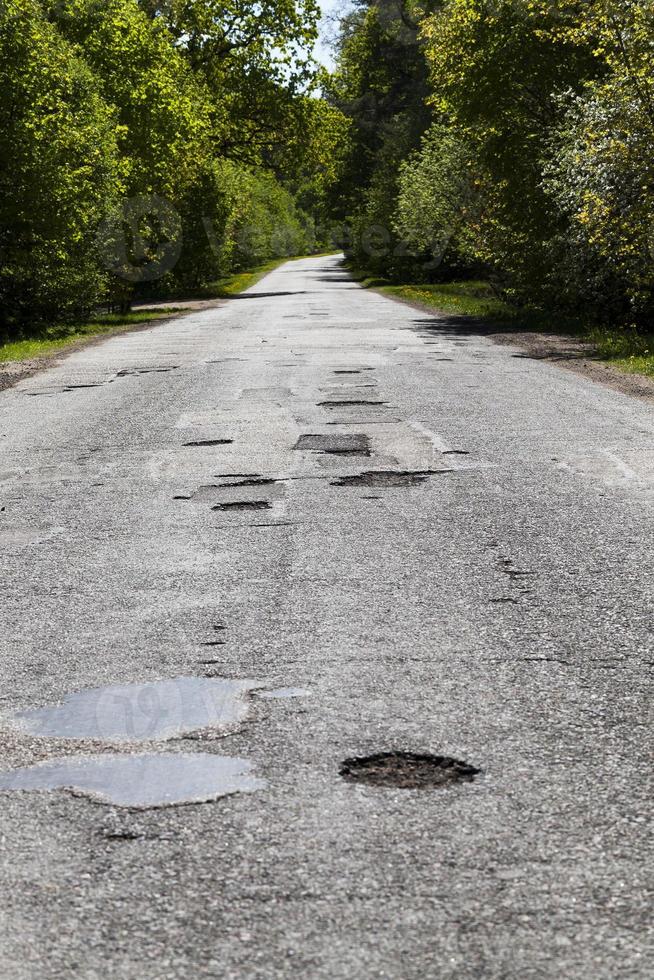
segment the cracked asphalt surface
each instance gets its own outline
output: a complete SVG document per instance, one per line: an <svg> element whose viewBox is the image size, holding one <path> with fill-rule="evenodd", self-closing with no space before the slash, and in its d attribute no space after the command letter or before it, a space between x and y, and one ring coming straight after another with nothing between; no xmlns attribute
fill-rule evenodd
<svg viewBox="0 0 654 980"><path fill-rule="evenodd" d="M356 286L333 257L290 262L229 303L89 348L0 394L1 772L51 759L117 752L213 753L247 759L266 788L200 803L144 811L110 806L67 791L1 792L0 976L17 980L176 980L508 978L644 978L652 976L652 505L654 497L654 415L652 407L574 375ZM83 689L198 676L251 680L268 688L297 688L298 697L250 697L248 719L230 735L202 732L133 743L42 737L14 726L11 714L58 702ZM415 790L352 784L338 776L343 759L394 750L449 755L481 770L472 782Z"/></svg>

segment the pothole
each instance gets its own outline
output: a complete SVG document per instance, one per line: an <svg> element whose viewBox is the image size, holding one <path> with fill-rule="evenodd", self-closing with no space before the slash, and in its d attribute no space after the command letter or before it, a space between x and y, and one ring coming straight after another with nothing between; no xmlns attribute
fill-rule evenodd
<svg viewBox="0 0 654 980"><path fill-rule="evenodd" d="M216 484L217 487L225 488L232 487L243 487L266 486L274 484L278 481L274 478L266 478L255 476L257 477L249 477L241 479L237 479L231 482Z"/></svg>
<svg viewBox="0 0 654 980"><path fill-rule="evenodd" d="M410 471L365 471L359 474L342 477L332 482L332 486L355 486L376 487L380 488L412 486L424 483L431 475L439 475L454 472L448 469L438 470Z"/></svg>
<svg viewBox="0 0 654 980"><path fill-rule="evenodd" d="M148 367L121 369L116 376L119 377L126 377L142 375L152 373L167 373L171 371L176 370L178 366L157 366L153 367Z"/></svg>
<svg viewBox="0 0 654 980"><path fill-rule="evenodd" d="M370 445L368 436L361 433L350 433L342 434L336 433L334 434L302 434L293 448L297 450L311 451L337 455L349 455L370 456Z"/></svg>
<svg viewBox="0 0 654 980"><path fill-rule="evenodd" d="M73 383L66 385L63 390L67 392L79 389L85 389L101 387L106 382L93 382L91 383Z"/></svg>
<svg viewBox="0 0 654 980"><path fill-rule="evenodd" d="M377 400L361 399L353 399L345 400L335 399L333 400L327 400L316 403L319 407L338 408L350 406L383 406L387 404L385 402Z"/></svg>
<svg viewBox="0 0 654 980"><path fill-rule="evenodd" d="M257 511L271 509L272 506L270 502L263 500L245 500L241 501L231 501L214 505L211 509L215 511Z"/></svg>
<svg viewBox="0 0 654 980"><path fill-rule="evenodd" d="M385 752L365 757L345 759L338 772L347 781L389 788L433 788L456 782L469 782L481 771L467 763L446 756L400 752Z"/></svg>
<svg viewBox="0 0 654 980"><path fill-rule="evenodd" d="M513 568L513 561L508 558L500 558L498 565L498 570L512 579L518 579L532 576L534 574L532 571Z"/></svg>
<svg viewBox="0 0 654 980"><path fill-rule="evenodd" d="M214 474L216 479L237 479L235 478L260 479L262 474L256 473L230 473L226 474L222 473L220 474Z"/></svg>
<svg viewBox="0 0 654 980"><path fill-rule="evenodd" d="M207 447L232 444L235 440L220 438L222 439L217 439L195 440L187 442L183 444L186 447Z"/></svg>
<svg viewBox="0 0 654 980"><path fill-rule="evenodd" d="M252 765L247 759L218 756L206 753L138 753L134 754L108 754L58 758L27 767L0 774L0 790L64 790L89 797L96 802L121 807L144 809L203 802L240 792L252 792L266 787L266 782L251 775Z"/></svg>

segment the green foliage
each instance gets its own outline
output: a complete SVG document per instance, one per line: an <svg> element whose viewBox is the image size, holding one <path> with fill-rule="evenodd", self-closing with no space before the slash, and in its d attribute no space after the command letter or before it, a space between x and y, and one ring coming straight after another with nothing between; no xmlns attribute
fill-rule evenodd
<svg viewBox="0 0 654 980"><path fill-rule="evenodd" d="M97 261L96 238L97 223L120 188L114 111L103 100L97 80L71 47L46 20L39 5L31 0L9 0L0 7L0 320L4 334L27 320L73 316L93 306L102 297L106 278Z"/></svg>
<svg viewBox="0 0 654 980"><path fill-rule="evenodd" d="M413 261L404 244L396 236L392 219L397 191L398 170L403 159L417 147L431 117L426 101L428 94L427 67L418 34L418 22L425 10L434 6L431 2L421 5L410 0L380 0L376 2L362 2L343 20L336 72L325 86L326 96L350 121L349 138L339 180L332 186L332 209L334 216L350 223L350 250L356 262L380 273L400 273Z"/></svg>
<svg viewBox="0 0 654 980"><path fill-rule="evenodd" d="M566 29L575 22L575 4L559 4L535 0L450 0L424 24L433 94L431 100L448 122L466 133L474 148L480 206L471 236L477 260L486 264L496 277L524 298L537 294L554 257L548 243L559 227L559 218L542 187L542 170L550 128L557 123L557 91L578 88L599 70L592 46Z"/></svg>
<svg viewBox="0 0 654 980"><path fill-rule="evenodd" d="M152 22L133 0L48 0L50 17L62 35L73 44L99 80L106 101L116 107L119 125L119 141L126 196L155 193L175 202L180 190L193 180L204 155L208 152L208 96L194 78L185 60L173 45L173 39L162 24Z"/></svg>
<svg viewBox="0 0 654 980"><path fill-rule="evenodd" d="M197 78L202 79L212 97L211 118L218 155L252 165L258 163L285 142L301 111L299 96L307 89L313 78L313 66L307 53L316 38L319 9L316 0L270 0L264 4L248 0L142 0L142 4L156 23L164 24L177 41L178 50L185 55Z"/></svg>
<svg viewBox="0 0 654 980"><path fill-rule="evenodd" d="M125 313L133 297L198 289L236 269L303 250L313 241L313 229L336 174L346 122L337 109L309 95L314 69L307 51L315 37L318 9L315 0L272 0L264 5L250 0L171 0L162 4L140 0L7 0L0 9L0 153L0 307L4 332L14 334L37 322L76 318L102 301Z"/></svg>
<svg viewBox="0 0 654 980"><path fill-rule="evenodd" d="M455 268L473 264L476 256L475 242L472 231L479 219L479 195L475 178L473 149L466 137L454 128L435 123L425 134L419 151L414 152L400 165L397 198L394 217L394 227L400 238L423 259L423 269L432 271L441 268L449 274Z"/></svg>
<svg viewBox="0 0 654 980"><path fill-rule="evenodd" d="M436 279L453 270L482 272L505 297L519 304L544 304L618 322L647 324L654 313L654 74L651 67L654 44L654 0L445 0L428 8L393 0L360 3L343 22L337 70L327 92L352 121L351 153L343 172L336 211L352 220L353 235L349 251L357 265L398 281ZM406 10L419 20L417 39L406 48ZM433 122L412 100L413 95L429 104ZM388 5L391 1L402 15L389 26ZM373 225L377 247L366 245Z"/></svg>

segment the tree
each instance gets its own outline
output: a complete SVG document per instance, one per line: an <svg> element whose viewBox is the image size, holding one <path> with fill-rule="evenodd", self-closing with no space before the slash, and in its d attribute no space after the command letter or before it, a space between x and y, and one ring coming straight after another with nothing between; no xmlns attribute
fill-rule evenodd
<svg viewBox="0 0 654 980"><path fill-rule="evenodd" d="M313 62L308 52L316 39L320 12L317 0L271 0L265 4L249 0L141 0L155 23L164 24L176 41L177 49L184 54L197 77L203 80L212 96L211 117L216 155L252 165L258 165L265 154L284 143L288 126L293 124L299 104L298 98L310 88L314 74Z"/></svg>
<svg viewBox="0 0 654 980"><path fill-rule="evenodd" d="M337 52L337 70L325 86L326 98L351 120L349 148L339 181L334 184L332 198L334 215L350 223L352 232L351 251L357 263L385 274L405 267L407 257L401 242L394 236L393 221L399 165L417 146L432 117L426 103L429 92L427 67L419 34L419 21L431 4L421 5L410 0L376 0L361 3L343 20Z"/></svg>
<svg viewBox="0 0 654 980"><path fill-rule="evenodd" d="M100 219L121 190L116 137L117 129L114 111L102 98L99 84L87 66L45 18L40 6L32 0L7 0L0 9L0 321L5 332L18 330L24 323L73 317L93 307L102 297L107 280L97 259L96 232Z"/></svg>

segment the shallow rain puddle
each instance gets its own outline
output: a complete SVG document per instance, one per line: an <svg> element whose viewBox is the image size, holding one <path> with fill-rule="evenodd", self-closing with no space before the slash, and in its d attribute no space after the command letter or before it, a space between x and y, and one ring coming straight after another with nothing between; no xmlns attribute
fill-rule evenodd
<svg viewBox="0 0 654 980"><path fill-rule="evenodd" d="M0 790L52 790L63 789L82 794L102 803L122 807L151 808L203 802L239 792L253 792L266 787L266 782L251 775L252 764L248 760L202 753L190 754L165 753L161 754L140 753L132 755L111 754L55 759L24 768L0 774Z"/></svg>
<svg viewBox="0 0 654 980"><path fill-rule="evenodd" d="M254 681L217 678L180 677L152 683L117 685L84 690L68 695L62 703L13 713L8 719L22 730L37 736L82 739L99 739L118 742L169 739L207 728L223 732L232 732L244 721L248 712L248 692L264 686Z"/></svg>

